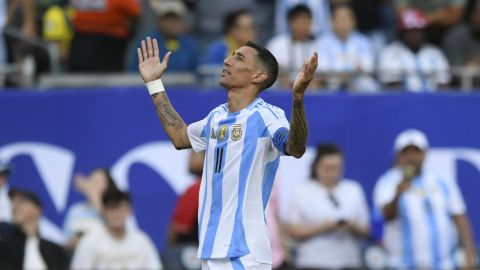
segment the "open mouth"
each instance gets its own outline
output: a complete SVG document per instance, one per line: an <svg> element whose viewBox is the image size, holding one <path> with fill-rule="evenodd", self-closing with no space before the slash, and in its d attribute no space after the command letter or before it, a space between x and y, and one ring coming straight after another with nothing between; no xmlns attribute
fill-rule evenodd
<svg viewBox="0 0 480 270"><path fill-rule="evenodd" d="M222 75L227 75L228 74L229 76L230 72L226 69L223 69L222 71Z"/></svg>

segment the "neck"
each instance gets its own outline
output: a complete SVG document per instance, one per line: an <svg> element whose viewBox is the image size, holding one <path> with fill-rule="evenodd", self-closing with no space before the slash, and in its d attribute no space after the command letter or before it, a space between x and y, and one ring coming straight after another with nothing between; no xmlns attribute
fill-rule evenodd
<svg viewBox="0 0 480 270"><path fill-rule="evenodd" d="M228 109L230 113L238 112L245 108L250 104L258 97L257 95L253 95L249 96L244 94L244 92L230 91L228 93Z"/></svg>
<svg viewBox="0 0 480 270"><path fill-rule="evenodd" d="M113 238L118 239L122 239L124 238L126 234L126 230L125 227L119 228L113 228L109 227L108 230L111 235Z"/></svg>
<svg viewBox="0 0 480 270"><path fill-rule="evenodd" d="M340 33L336 32L336 35L339 40L343 42L347 41L348 37L349 37L349 33Z"/></svg>
<svg viewBox="0 0 480 270"><path fill-rule="evenodd" d="M335 188L337 184L337 182L327 182L319 181L321 185L325 187L327 190L331 190Z"/></svg>
<svg viewBox="0 0 480 270"><path fill-rule="evenodd" d="M32 221L30 222L26 222L20 226L22 230L27 236L28 237L36 236L38 233L38 224L36 221Z"/></svg>

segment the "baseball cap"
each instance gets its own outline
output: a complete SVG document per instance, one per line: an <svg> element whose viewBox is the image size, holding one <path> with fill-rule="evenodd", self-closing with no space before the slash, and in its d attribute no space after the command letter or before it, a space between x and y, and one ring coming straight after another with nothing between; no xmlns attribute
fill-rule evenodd
<svg viewBox="0 0 480 270"><path fill-rule="evenodd" d="M406 30L421 29L425 29L427 25L427 21L425 15L419 10L413 9L411 10L407 10L401 13L399 19L399 27L401 31Z"/></svg>
<svg viewBox="0 0 480 270"><path fill-rule="evenodd" d="M152 8L155 14L160 17L169 14L175 14L179 16L183 16L185 15L187 11L185 6L182 1L174 0L150 0L150 5Z"/></svg>
<svg viewBox="0 0 480 270"><path fill-rule="evenodd" d="M400 133L397 137L395 141L394 148L395 152L398 153L402 151L404 149L409 146L414 146L419 148L420 150L425 151L428 149L429 145L427 137L422 131L414 129L409 129Z"/></svg>
<svg viewBox="0 0 480 270"><path fill-rule="evenodd" d="M38 197L34 192L27 190L12 188L11 188L8 193L8 194L11 200L12 199L15 197L21 197L26 200L27 200L34 204L40 208L42 208L42 203Z"/></svg>
<svg viewBox="0 0 480 270"><path fill-rule="evenodd" d="M0 161L0 174L4 174L9 175L11 171L11 167L9 163Z"/></svg>

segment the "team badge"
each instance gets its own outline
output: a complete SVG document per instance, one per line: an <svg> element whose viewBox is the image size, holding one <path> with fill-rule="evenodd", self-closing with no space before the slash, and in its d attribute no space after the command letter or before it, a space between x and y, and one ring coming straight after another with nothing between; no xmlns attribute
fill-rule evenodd
<svg viewBox="0 0 480 270"><path fill-rule="evenodd" d="M242 125L240 124L234 124L231 133L231 138L233 141L237 141L241 139L242 135Z"/></svg>
<svg viewBox="0 0 480 270"><path fill-rule="evenodd" d="M220 141L224 141L226 136L227 129L227 125L222 125L219 129L218 134L218 138Z"/></svg>
<svg viewBox="0 0 480 270"><path fill-rule="evenodd" d="M212 139L216 139L216 136L213 127L211 130L211 134L210 138Z"/></svg>

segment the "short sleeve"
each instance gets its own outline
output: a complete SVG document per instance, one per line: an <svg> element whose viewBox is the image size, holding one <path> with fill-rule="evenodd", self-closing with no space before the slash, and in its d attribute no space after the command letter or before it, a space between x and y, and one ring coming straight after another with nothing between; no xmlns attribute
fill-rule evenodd
<svg viewBox="0 0 480 270"><path fill-rule="evenodd" d="M287 155L285 152L285 144L288 140L290 125L288 121L285 116L285 114L283 110L274 106L266 106L262 111L262 116L263 118L274 148L282 155Z"/></svg>
<svg viewBox="0 0 480 270"><path fill-rule="evenodd" d="M206 150L206 144L207 140L205 132L205 128L208 122L208 118L207 118L200 121L190 124L187 129L188 136L193 149L196 153L200 153Z"/></svg>
<svg viewBox="0 0 480 270"><path fill-rule="evenodd" d="M449 210L452 215L460 215L465 213L466 211L466 206L463 197L457 183L453 180L450 181L446 181L447 183L448 191L448 195L447 193L449 204L448 202L449 208Z"/></svg>
<svg viewBox="0 0 480 270"><path fill-rule="evenodd" d="M401 177L400 172L395 170L389 172L385 175L380 178L375 186L373 193L374 198L373 199L375 207L381 213L383 213L383 207L394 199L398 183L401 181Z"/></svg>

